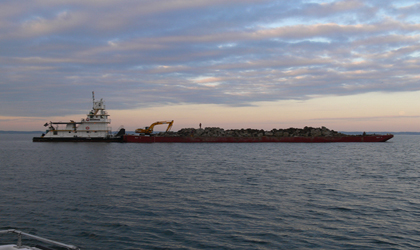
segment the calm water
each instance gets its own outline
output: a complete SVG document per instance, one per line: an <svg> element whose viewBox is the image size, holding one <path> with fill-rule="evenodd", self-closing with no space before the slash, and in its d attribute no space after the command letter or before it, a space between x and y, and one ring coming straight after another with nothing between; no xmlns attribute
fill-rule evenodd
<svg viewBox="0 0 420 250"><path fill-rule="evenodd" d="M398 135L386 143L286 144L165 144L75 143L31 143L32 135L0 135L0 229L14 228L88 249L412 249L420 247L420 136ZM0 243L15 242L15 237L0 236Z"/></svg>

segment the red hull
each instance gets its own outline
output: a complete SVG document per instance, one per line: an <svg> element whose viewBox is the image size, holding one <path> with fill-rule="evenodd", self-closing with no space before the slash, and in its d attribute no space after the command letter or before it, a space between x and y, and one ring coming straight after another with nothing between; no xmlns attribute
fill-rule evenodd
<svg viewBox="0 0 420 250"><path fill-rule="evenodd" d="M123 140L124 142L139 143L252 143L265 142L288 143L320 143L343 142L384 142L392 138L394 135L368 135L364 136L358 135L354 135L335 137L172 137L150 136L128 135L124 135Z"/></svg>

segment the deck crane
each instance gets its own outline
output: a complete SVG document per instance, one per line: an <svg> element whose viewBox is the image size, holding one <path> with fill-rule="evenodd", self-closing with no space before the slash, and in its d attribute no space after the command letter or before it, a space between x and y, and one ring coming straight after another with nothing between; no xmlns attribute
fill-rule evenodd
<svg viewBox="0 0 420 250"><path fill-rule="evenodd" d="M164 124L168 124L166 131L167 132L171 129L174 122L174 120L170 121L158 121L154 123L153 123L148 127L136 129L135 132L136 133L144 134L149 135L152 133L153 133L154 126Z"/></svg>

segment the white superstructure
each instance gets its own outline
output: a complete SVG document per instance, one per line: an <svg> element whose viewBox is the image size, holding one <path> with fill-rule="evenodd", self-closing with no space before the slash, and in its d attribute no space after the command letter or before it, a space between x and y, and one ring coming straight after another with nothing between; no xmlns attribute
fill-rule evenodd
<svg viewBox="0 0 420 250"><path fill-rule="evenodd" d="M72 138L76 137L87 138L106 138L112 136L112 130L109 126L111 122L111 119L109 119L109 115L105 109L105 105L102 99L99 101L95 101L94 97L94 93L92 91L93 103L93 107L91 111L87 114L86 118L82 119L79 123L72 120L68 122L53 122L47 123L43 126L49 126L45 134L43 134L42 138Z"/></svg>

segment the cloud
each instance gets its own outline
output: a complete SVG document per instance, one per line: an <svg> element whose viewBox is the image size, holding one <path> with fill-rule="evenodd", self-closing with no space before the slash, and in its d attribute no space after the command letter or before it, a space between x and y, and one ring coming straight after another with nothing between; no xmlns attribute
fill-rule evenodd
<svg viewBox="0 0 420 250"><path fill-rule="evenodd" d="M409 116L400 115L396 116L376 116L360 117L347 117L327 118L315 118L310 120L319 121L348 121L348 122L352 121L356 121L360 122L365 121L380 121L394 119L419 119L420 117L420 116Z"/></svg>
<svg viewBox="0 0 420 250"><path fill-rule="evenodd" d="M274 1L204 0L194 1L174 0L165 2L151 1L62 1L41 0L28 2L23 8L20 2L0 2L0 112L4 115L55 115L86 111L86 100L92 90L103 94L114 109L125 109L173 104L217 104L231 106L248 106L260 101L295 100L307 100L315 96L332 95L340 96L382 91L387 92L412 91L420 90L418 67L420 62L419 43L420 20L416 17L419 4L400 5L402 1L381 1L341 0L318 3L314 1ZM51 103L61 103L52 110Z"/></svg>

